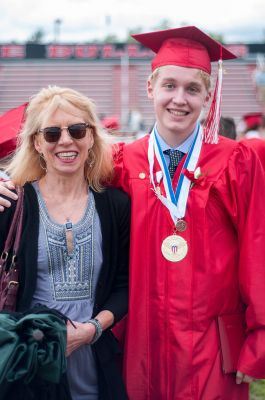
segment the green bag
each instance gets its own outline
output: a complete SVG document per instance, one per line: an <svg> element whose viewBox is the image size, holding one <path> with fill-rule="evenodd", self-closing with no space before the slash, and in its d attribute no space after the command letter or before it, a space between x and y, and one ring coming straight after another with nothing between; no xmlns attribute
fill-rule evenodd
<svg viewBox="0 0 265 400"><path fill-rule="evenodd" d="M55 383L59 382L62 375L66 370L66 358L65 354L66 346L66 319L63 315L56 311L41 307L37 312L34 309L26 314L0 312L0 386L4 381L11 382L21 380L26 384L30 383L36 376L47 381Z"/></svg>

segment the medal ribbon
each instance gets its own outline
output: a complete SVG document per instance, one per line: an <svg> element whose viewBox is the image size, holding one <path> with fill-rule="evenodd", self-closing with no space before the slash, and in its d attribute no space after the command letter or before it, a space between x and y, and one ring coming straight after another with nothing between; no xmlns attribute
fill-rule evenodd
<svg viewBox="0 0 265 400"><path fill-rule="evenodd" d="M201 151L203 132L200 124L197 124L196 129L196 135L189 151L184 164L178 181L175 194L172 186L172 182L164 156L161 147L157 138L157 132L156 125L153 129L149 139L148 155L151 183L158 198L169 211L175 225L177 221L185 216L190 186L190 180L183 174L183 170L187 169L190 171L194 171L196 167ZM156 190L153 171L154 167L154 155L157 159L163 174L163 182L166 194L166 197L157 192Z"/></svg>

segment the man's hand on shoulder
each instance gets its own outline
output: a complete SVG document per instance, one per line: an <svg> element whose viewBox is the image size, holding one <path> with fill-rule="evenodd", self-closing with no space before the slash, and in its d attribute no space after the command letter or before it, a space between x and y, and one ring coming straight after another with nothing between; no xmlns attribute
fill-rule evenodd
<svg viewBox="0 0 265 400"><path fill-rule="evenodd" d="M8 200L3 198L2 196L5 196L11 199L16 200L17 200L17 196L14 192L10 191L15 189L15 187L12 181L0 181L0 212L4 211L5 208L7 208L11 206L11 202Z"/></svg>

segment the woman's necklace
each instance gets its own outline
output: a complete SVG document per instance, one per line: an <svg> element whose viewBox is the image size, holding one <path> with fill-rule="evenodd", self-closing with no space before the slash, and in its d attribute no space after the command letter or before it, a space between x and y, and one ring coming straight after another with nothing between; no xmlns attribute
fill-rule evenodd
<svg viewBox="0 0 265 400"><path fill-rule="evenodd" d="M86 196L79 202L74 204L74 209L69 216L69 212L66 216L64 212L63 212L66 222L64 223L65 231L66 242L68 255L72 254L74 250L74 241L73 226L72 217L76 209L81 210L83 210L87 201L87 196Z"/></svg>
<svg viewBox="0 0 265 400"><path fill-rule="evenodd" d="M74 243L73 226L72 222L68 219L67 218L67 222L65 224L65 230L66 242L68 255L72 254L73 253Z"/></svg>
<svg viewBox="0 0 265 400"><path fill-rule="evenodd" d="M71 212L65 212L63 208L64 202L58 202L58 203L54 201L54 197L52 198L52 202L50 202L51 198L52 197L44 195L49 191L45 189L45 185L47 189L47 187L44 182L44 188L42 184L44 191L43 197L46 203L46 207L49 202L51 206L46 208L48 209L50 208L50 213L53 209L54 212L54 204L60 204L59 208L56 207L58 211L56 212L62 215L65 222L63 223L65 231L66 244L67 248L67 252L69 256L73 254L74 250L74 241L73 224L74 226L73 219L74 213L78 210L84 211L88 198L88 193L84 196L80 196L78 201L74 200L71 208Z"/></svg>

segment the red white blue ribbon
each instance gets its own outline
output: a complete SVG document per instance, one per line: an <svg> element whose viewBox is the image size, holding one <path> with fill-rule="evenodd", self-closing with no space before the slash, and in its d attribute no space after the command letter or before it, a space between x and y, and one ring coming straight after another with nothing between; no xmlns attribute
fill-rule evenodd
<svg viewBox="0 0 265 400"><path fill-rule="evenodd" d="M172 181L170 177L168 169L161 147L157 138L157 131L156 124L150 135L148 150L148 156L150 175L150 180L154 190L158 198L169 211L174 224L176 224L177 220L184 218L186 211L187 204L191 183L189 179L183 174L183 170L186 169L190 171L194 171L197 165L201 150L203 135L202 127L197 123L196 130L196 134L194 140L188 153L177 183L176 192L174 192L172 185ZM163 196L156 188L154 176L154 158L156 157L162 172L163 185L164 185L166 196Z"/></svg>

